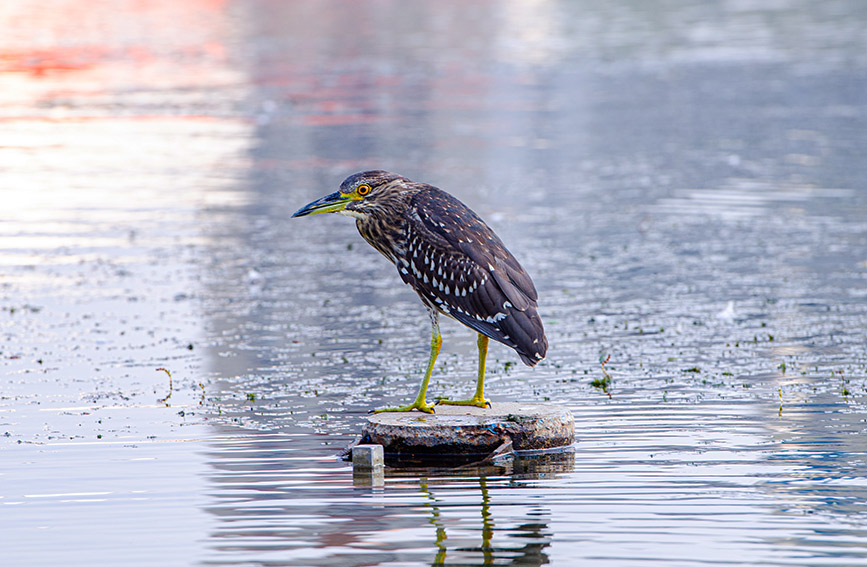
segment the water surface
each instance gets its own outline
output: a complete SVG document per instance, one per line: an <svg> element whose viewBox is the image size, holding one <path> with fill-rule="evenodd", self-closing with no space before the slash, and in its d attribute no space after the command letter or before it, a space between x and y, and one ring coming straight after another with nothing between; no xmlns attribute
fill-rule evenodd
<svg viewBox="0 0 867 567"><path fill-rule="evenodd" d="M693 3L483 2L238 2L17 4L0 10L0 195L0 521L5 565L142 565L860 565L867 559L867 467L865 463L867 282L867 59L866 12L860 2ZM354 438L369 408L406 402L414 394L427 358L428 320L418 299L343 217L288 218L299 206L334 189L350 172L386 168L451 191L485 218L534 277L551 348L547 359L531 371L506 347L491 345L487 393L495 402L519 399L562 403L575 414L577 445L564 456L514 459L483 468L389 470L382 488L362 487L338 453ZM469 395L474 387L474 333L445 321L444 346L429 394ZM603 362L613 381L607 393L593 386Z"/></svg>

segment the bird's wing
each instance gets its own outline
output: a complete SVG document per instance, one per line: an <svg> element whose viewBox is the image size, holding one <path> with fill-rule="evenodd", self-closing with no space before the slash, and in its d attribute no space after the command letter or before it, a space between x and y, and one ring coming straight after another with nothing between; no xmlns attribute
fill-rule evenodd
<svg viewBox="0 0 867 567"><path fill-rule="evenodd" d="M476 214L448 194L439 192L413 201L407 226L407 246L404 259L398 259L398 268L404 281L412 286L425 301L477 331L515 349L526 364L533 365L545 355L547 344L541 322L536 312L536 291L530 278L493 232Z"/></svg>
<svg viewBox="0 0 867 567"><path fill-rule="evenodd" d="M416 199L414 205L419 218L428 231L464 254L483 270L489 272L511 304L520 311L525 310L537 301L538 295L531 278L498 237L477 214L451 195L440 190L420 194L425 198ZM441 218L448 214L448 219Z"/></svg>

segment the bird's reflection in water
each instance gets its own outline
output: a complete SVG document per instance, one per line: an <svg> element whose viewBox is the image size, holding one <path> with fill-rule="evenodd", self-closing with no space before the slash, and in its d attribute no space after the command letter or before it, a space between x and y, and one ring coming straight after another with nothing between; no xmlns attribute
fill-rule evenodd
<svg viewBox="0 0 867 567"><path fill-rule="evenodd" d="M540 566L549 562L544 550L550 543L547 523L538 521L524 523L508 529L510 536L535 540L518 547L495 546L493 542L495 530L495 523L490 493L485 477L479 477L481 496L480 519L481 524L480 545L456 545L451 551L454 558L449 557L448 537L446 523L441 510L441 503L424 480L420 482L421 491L428 497L427 507L430 514L429 522L435 529L435 543L437 550L431 566L463 565L483 565ZM461 530L466 531L466 527L462 525ZM482 559L479 563L475 558Z"/></svg>
<svg viewBox="0 0 867 567"><path fill-rule="evenodd" d="M435 496L431 493L428 485L425 479L420 480L420 486L422 493L426 495L428 500L425 505L430 511L430 518L429 523L436 529L436 535L435 544L437 548L437 552L434 561L431 565L444 565L447 553L447 546L445 542L447 538L446 529L442 522L440 509Z"/></svg>
<svg viewBox="0 0 867 567"><path fill-rule="evenodd" d="M487 465L450 468L385 468L384 483L359 485L351 469L333 455L311 456L311 447L300 447L297 438L264 434L244 438L227 437L214 441L210 464L210 499L203 509L215 520L203 564L295 565L380 565L397 561L409 565L507 565L536 566L548 563L547 549L551 543L550 510L532 496L545 491L548 482L574 470L574 453L514 458Z"/></svg>
<svg viewBox="0 0 867 567"><path fill-rule="evenodd" d="M509 494L500 489L532 488L528 481L546 478L572 469L575 454L568 453L510 460L498 466L474 467L452 470L451 475L468 475L477 479L481 500L476 525L479 529L477 545L462 543L468 539L467 532L475 531L466 517L449 518L449 513L457 508L462 512L462 506L451 498L454 494L448 473L432 481L425 477L419 477L419 486L426 499L425 509L429 515L428 523L435 529L434 543L436 550L431 566L464 565L484 565L539 566L550 562L545 550L550 544L550 533L547 520L548 511L536 509L524 510L522 521L516 524L513 518L506 518L509 524L499 528L499 532L509 538L519 538L527 543L520 546L510 546L494 541L498 529L495 518L499 507L511 508L504 498ZM449 545L449 525L462 534L461 540ZM492 478L493 487L489 487L489 478ZM439 497L440 488L446 495Z"/></svg>

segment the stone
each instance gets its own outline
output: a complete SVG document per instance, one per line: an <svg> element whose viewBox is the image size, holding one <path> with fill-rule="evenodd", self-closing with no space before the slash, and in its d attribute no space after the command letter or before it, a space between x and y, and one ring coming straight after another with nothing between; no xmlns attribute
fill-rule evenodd
<svg viewBox="0 0 867 567"><path fill-rule="evenodd" d="M362 431L361 444L374 444L382 446L386 463L393 466L442 464L448 466L480 461L513 452L517 454L565 449L574 443L574 420L570 410L553 404L505 402L492 404L490 408L442 405L436 406L436 414L426 414L419 412L386 412L370 416ZM355 446L352 457L355 463Z"/></svg>

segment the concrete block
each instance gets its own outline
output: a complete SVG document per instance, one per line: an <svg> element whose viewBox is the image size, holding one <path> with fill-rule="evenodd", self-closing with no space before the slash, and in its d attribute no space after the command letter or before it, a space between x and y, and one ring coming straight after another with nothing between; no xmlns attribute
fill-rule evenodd
<svg viewBox="0 0 867 567"><path fill-rule="evenodd" d="M384 466L384 452L382 446L377 444L366 444L362 445L357 445L351 449L353 467L357 469L371 469Z"/></svg>

